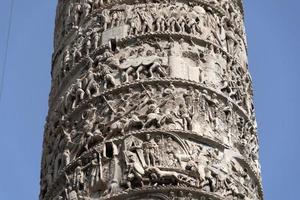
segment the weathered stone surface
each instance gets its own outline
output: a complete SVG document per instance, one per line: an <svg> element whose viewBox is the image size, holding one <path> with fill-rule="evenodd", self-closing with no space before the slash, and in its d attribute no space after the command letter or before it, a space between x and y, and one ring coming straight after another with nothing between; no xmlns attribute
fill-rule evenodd
<svg viewBox="0 0 300 200"><path fill-rule="evenodd" d="M241 1L233 0L171 0L167 1L145 0L73 0L58 2L52 72L52 86L49 102L50 106L45 131L41 178L40 200L61 199L113 199L182 200L237 199L254 200L263 199L258 158L258 145L257 130L252 99L252 81L248 69L247 55L242 6Z"/></svg>

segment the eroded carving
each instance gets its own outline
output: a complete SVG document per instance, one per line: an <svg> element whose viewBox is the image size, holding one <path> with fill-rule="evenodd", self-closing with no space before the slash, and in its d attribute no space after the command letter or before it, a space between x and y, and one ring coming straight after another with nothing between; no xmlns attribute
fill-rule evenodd
<svg viewBox="0 0 300 200"><path fill-rule="evenodd" d="M72 0L70 1L59 1L56 25L55 51L53 56L52 81L49 114L45 128L44 150L42 163L40 199L79 199L120 199L175 200L262 199L257 131L252 98L252 82L248 67L241 1L217 0L167 1L145 0Z"/></svg>

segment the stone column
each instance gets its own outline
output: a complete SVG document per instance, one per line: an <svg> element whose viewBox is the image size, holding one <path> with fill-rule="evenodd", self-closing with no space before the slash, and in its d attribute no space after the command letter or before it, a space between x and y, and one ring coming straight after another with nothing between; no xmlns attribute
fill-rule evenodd
<svg viewBox="0 0 300 200"><path fill-rule="evenodd" d="M52 71L52 87L49 100L49 109L44 138L41 179L40 200L64 199L75 200L79 199L182 200L218 200L223 199L254 200L263 199L258 156L258 145L257 130L252 100L252 88L251 77L248 71L247 50L243 19L242 3L238 0L117 0L58 0Z"/></svg>

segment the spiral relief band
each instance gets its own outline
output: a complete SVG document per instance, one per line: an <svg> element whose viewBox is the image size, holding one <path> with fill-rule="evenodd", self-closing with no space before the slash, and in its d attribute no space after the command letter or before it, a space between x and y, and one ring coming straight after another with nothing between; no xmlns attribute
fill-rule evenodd
<svg viewBox="0 0 300 200"><path fill-rule="evenodd" d="M258 200L263 199L258 151L257 128L252 97L252 80L248 71L247 48L244 28L242 3L237 0L167 0L163 1L157 0L58 0L54 47L52 63L52 86L49 99L49 112L45 128L42 164L40 200L47 200L94 200L98 199L159 200Z"/></svg>

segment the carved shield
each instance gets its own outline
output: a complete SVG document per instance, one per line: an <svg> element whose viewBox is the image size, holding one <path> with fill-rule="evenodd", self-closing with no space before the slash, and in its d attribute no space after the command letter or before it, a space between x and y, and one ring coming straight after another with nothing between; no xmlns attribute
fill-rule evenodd
<svg viewBox="0 0 300 200"><path fill-rule="evenodd" d="M142 64L143 60L143 58L142 57L138 57L138 58L131 60L131 66L134 67L138 67Z"/></svg>
<svg viewBox="0 0 300 200"><path fill-rule="evenodd" d="M129 60L123 63L118 67L121 69L129 69L127 68L131 67L131 62Z"/></svg>
<svg viewBox="0 0 300 200"><path fill-rule="evenodd" d="M150 65L151 64L157 59L159 58L156 56L148 56L150 57L145 57L142 63L142 64L146 66L146 65Z"/></svg>

